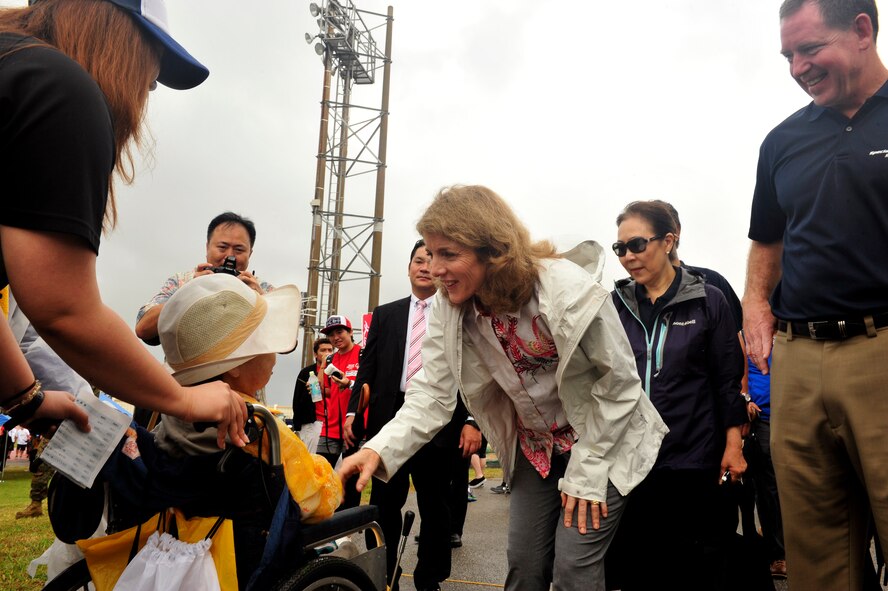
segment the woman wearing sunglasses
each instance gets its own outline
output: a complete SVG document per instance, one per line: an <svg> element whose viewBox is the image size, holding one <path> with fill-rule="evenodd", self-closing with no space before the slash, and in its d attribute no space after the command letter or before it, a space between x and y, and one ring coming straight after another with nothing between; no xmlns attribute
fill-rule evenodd
<svg viewBox="0 0 888 591"><path fill-rule="evenodd" d="M652 571L660 581L687 589L715 589L720 566L712 553L720 547L720 540L732 532L729 510L722 507L719 485L738 480L746 468L742 453L740 426L748 421L739 388L743 372L743 358L729 308L721 291L705 283L699 275L671 264L670 253L678 244L675 219L661 203L637 201L629 204L617 218L618 238L612 248L630 277L617 282L612 297L635 354L638 372L646 392L669 428L653 470L631 495L608 560L608 575L625 590L648 588ZM641 555L646 569L636 568ZM736 526L736 504L733 511L733 530Z"/></svg>

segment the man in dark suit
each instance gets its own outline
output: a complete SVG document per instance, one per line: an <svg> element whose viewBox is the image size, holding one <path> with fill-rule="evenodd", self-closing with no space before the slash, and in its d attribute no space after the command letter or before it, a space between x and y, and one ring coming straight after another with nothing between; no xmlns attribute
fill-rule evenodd
<svg viewBox="0 0 888 591"><path fill-rule="evenodd" d="M408 494L411 475L416 492L421 524L417 566L414 575L415 588L419 591L440 589L439 583L449 577L451 562L450 511L446 500L451 476L451 466L469 439L480 441L480 431L460 401L450 423L399 470L387 483L373 478L370 503L379 507L381 525L387 544L388 579L393 575L398 540L402 524L401 511ZM350 430L359 406L362 386L367 383L370 388L369 408L366 427L366 438L372 438L396 413L403 403L407 384L421 365L419 346L424 336L436 289L429 270L430 256L423 241L418 240L411 253L408 271L412 292L410 297L379 306L374 310L368 336L353 389L346 422L346 434ZM453 545L462 545L457 539Z"/></svg>

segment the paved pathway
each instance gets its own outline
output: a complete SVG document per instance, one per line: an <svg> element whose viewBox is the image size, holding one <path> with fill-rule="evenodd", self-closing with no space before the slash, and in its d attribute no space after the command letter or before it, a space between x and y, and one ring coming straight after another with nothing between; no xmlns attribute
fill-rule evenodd
<svg viewBox="0 0 888 591"><path fill-rule="evenodd" d="M489 488L501 482L488 480L484 487L475 490L476 502L469 503L463 538L463 546L453 550L452 559L451 578L442 585L442 591L477 591L502 589L506 574L506 540L508 528L508 516L509 496L490 493ZM411 491L405 508L418 514L402 559L404 574L400 585L401 591L415 591L412 576L416 563L417 544L412 537L419 532L419 519L415 494Z"/></svg>
<svg viewBox="0 0 888 591"><path fill-rule="evenodd" d="M506 540L508 528L508 516L509 496L489 493L490 487L501 483L488 480L485 486L474 491L478 501L469 504L463 539L463 547L453 550L451 578L442 584L442 591L477 591L501 589L506 575ZM416 564L417 544L412 537L419 532L419 521L415 493L410 492L405 508L417 512L417 517L402 559L404 574L401 579L400 587L402 591L415 591L412 574ZM787 591L786 581L775 582L775 591Z"/></svg>

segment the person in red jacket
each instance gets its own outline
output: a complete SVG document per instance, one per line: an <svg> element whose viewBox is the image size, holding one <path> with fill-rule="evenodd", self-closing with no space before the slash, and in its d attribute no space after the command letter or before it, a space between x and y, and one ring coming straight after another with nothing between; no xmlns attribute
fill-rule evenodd
<svg viewBox="0 0 888 591"><path fill-rule="evenodd" d="M322 377L322 386L324 390L324 413L319 417L323 424L317 452L335 466L344 449L344 441L342 427L345 420L352 385L357 374L361 347L353 342L352 326L348 318L342 315L331 315L321 332L330 339L336 351L328 360L327 366Z"/></svg>

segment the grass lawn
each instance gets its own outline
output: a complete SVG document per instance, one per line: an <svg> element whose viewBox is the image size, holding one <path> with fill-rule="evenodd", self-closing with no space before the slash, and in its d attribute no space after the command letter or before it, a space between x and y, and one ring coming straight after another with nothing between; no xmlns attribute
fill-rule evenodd
<svg viewBox="0 0 888 591"><path fill-rule="evenodd" d="M31 476L27 469L27 465L18 464L14 465L7 464L4 481L0 483L0 589L13 591L40 590L45 582L45 566L38 570L37 578L31 580L26 571L27 567L31 560L41 554L52 544L53 536L49 520L45 514L46 506L44 501L44 517L15 520L15 513L21 510L30 502L29 495Z"/></svg>

